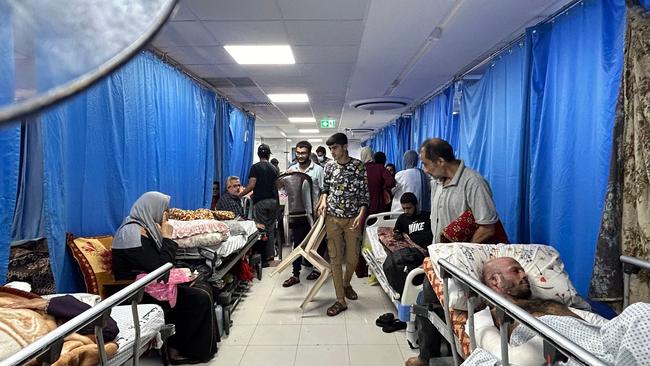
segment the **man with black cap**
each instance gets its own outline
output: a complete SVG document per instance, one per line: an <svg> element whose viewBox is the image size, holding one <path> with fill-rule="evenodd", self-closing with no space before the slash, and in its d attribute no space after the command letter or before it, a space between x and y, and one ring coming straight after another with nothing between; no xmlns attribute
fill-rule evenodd
<svg viewBox="0 0 650 366"><path fill-rule="evenodd" d="M260 161L252 166L250 170L248 184L246 188L238 196L242 197L253 191L253 217L256 223L263 224L267 232L268 238L262 254L263 258L263 264L267 265L275 259L275 228L277 220L279 207L277 191L275 188L275 182L278 176L278 171L269 161L271 153L270 147L266 144L262 143L258 148L257 153Z"/></svg>

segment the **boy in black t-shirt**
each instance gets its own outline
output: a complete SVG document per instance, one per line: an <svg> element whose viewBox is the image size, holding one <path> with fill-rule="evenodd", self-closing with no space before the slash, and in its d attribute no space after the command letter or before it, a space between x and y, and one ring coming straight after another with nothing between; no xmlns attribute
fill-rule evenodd
<svg viewBox="0 0 650 366"><path fill-rule="evenodd" d="M428 245L432 244L433 238L431 227L430 214L427 212L417 212L417 198L412 192L405 192L400 199L400 202L404 213L398 217L393 230L394 238L398 240L402 238L403 233L406 233L413 242L426 249Z"/></svg>

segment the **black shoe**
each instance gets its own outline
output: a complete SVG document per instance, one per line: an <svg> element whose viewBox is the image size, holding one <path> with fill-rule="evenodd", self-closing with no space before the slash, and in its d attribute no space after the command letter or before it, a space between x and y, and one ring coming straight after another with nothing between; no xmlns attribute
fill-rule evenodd
<svg viewBox="0 0 650 366"><path fill-rule="evenodd" d="M382 327L382 331L386 333L391 333L400 330L406 329L407 325L406 322L403 322L397 319L395 319L392 323Z"/></svg>
<svg viewBox="0 0 650 366"><path fill-rule="evenodd" d="M379 316L375 323L379 327L383 327L392 323L395 319L395 318L394 314L390 313L386 313L380 316Z"/></svg>

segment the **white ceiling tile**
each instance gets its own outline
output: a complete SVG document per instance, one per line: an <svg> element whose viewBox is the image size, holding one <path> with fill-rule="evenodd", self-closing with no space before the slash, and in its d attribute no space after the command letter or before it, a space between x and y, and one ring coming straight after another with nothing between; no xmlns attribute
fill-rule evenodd
<svg viewBox="0 0 650 366"><path fill-rule="evenodd" d="M235 63L222 46L216 46L202 47L196 46L198 47L163 47L159 49L168 54L175 60L183 64L190 65L197 65L201 64L205 65L212 64L222 64Z"/></svg>
<svg viewBox="0 0 650 366"><path fill-rule="evenodd" d="M359 45L361 41L363 30L363 21L285 21L290 40L292 45L334 46L339 45Z"/></svg>
<svg viewBox="0 0 650 366"><path fill-rule="evenodd" d="M214 46L218 44L209 32L197 21L172 21L166 23L157 36L154 41L154 45L158 47L185 46Z"/></svg>
<svg viewBox="0 0 650 366"><path fill-rule="evenodd" d="M356 60L359 48L358 46L322 46L318 47L314 46L296 46L292 47L297 64L308 63L354 63Z"/></svg>
<svg viewBox="0 0 650 366"><path fill-rule="evenodd" d="M283 25L282 21L227 22L209 21L203 21L205 26L217 42L222 45L231 44L287 44L289 41Z"/></svg>
<svg viewBox="0 0 650 366"><path fill-rule="evenodd" d="M177 6L176 13L172 16L171 20L176 21L196 20L197 18L191 10L186 1L180 1Z"/></svg>
<svg viewBox="0 0 650 366"><path fill-rule="evenodd" d="M311 116L312 112L309 103L276 103L277 108L281 110L285 115L290 116Z"/></svg>
<svg viewBox="0 0 650 366"><path fill-rule="evenodd" d="M279 9L276 5L275 1L267 0L182 0L182 2L188 4L194 13L202 20L268 20L281 19L281 15Z"/></svg>
<svg viewBox="0 0 650 366"><path fill-rule="evenodd" d="M335 20L358 19L364 19L368 4L368 0L329 0L325 1L321 0L278 0L279 5L284 19L328 19Z"/></svg>

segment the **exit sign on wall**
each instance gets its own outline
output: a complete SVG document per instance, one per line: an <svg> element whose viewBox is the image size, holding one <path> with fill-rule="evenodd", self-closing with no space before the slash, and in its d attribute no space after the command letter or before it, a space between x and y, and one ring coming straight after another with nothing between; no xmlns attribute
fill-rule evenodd
<svg viewBox="0 0 650 366"><path fill-rule="evenodd" d="M320 122L320 128L336 128L336 120L334 119L321 119Z"/></svg>

